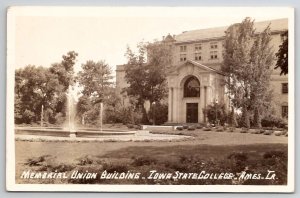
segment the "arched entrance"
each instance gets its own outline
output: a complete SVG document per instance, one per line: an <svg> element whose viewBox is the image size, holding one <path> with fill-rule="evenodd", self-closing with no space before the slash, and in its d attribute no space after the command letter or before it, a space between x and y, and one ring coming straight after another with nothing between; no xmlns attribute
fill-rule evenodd
<svg viewBox="0 0 300 198"><path fill-rule="evenodd" d="M198 123L199 106L200 90L200 83L198 79L194 76L191 76L187 78L184 84L183 90L184 94L183 92L184 99L186 100L186 122L189 123Z"/></svg>

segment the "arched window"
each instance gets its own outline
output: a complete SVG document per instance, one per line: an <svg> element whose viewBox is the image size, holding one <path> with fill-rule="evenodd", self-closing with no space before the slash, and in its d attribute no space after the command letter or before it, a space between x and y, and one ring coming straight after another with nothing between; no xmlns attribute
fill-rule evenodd
<svg viewBox="0 0 300 198"><path fill-rule="evenodd" d="M198 79L196 77L192 76L193 77L188 78L184 84L184 97L200 97L200 83Z"/></svg>

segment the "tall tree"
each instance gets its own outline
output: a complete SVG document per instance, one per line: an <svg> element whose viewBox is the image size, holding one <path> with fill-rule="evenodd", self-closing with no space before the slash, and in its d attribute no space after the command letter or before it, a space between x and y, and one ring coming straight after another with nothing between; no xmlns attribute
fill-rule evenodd
<svg viewBox="0 0 300 198"><path fill-rule="evenodd" d="M55 108L56 100L56 93L62 91L63 87L59 83L57 76L44 67L38 67L31 65L29 65L24 68L16 70L15 75L15 94L16 98L15 103L16 122L22 123L23 122L29 123L32 122L36 122L40 120L41 110L43 104L45 111L51 114L52 120L55 115L53 113ZM26 117L30 114L30 118Z"/></svg>
<svg viewBox="0 0 300 198"><path fill-rule="evenodd" d="M66 104L67 100L66 91L68 90L69 86L69 85L73 85L75 80L74 70L74 66L76 62L76 58L78 55L78 53L74 51L70 51L66 53L68 54L62 56L62 58L61 62L52 64L50 68L49 67L50 72L56 75L58 79L59 83L63 88L62 91L56 93L57 97L57 101L56 105L55 112L59 113L59 112L63 114L65 116L67 112L66 111Z"/></svg>
<svg viewBox="0 0 300 198"><path fill-rule="evenodd" d="M62 61L59 63L55 63L51 65L50 70L52 73L57 75L60 83L61 84L64 86L64 91L68 89L69 85L73 85L74 81L74 67L76 60L76 58L78 55L79 54L74 51L69 51L67 54L62 56Z"/></svg>
<svg viewBox="0 0 300 198"><path fill-rule="evenodd" d="M112 75L112 71L109 65L102 61L95 62L91 60L82 65L82 71L79 72L77 78L79 85L83 87L82 93L82 97L80 97L79 102L77 106L79 116L87 115L87 121L92 122L98 119L99 112L100 106L100 102L102 102L106 105L110 102L112 93L111 92L113 88Z"/></svg>
<svg viewBox="0 0 300 198"><path fill-rule="evenodd" d="M146 117L146 111L144 107L144 102L149 101L151 106L153 102L158 102L163 99L166 95L166 82L165 69L168 62L166 57L170 55L168 54L164 55L159 53L162 49L159 48L162 47L158 44L152 44L140 43L137 45L138 53L134 53L130 48L128 48L126 54L128 61L125 67L125 78L129 86L125 90L129 96L133 97L137 99L137 107L142 109L144 117L143 122L147 122Z"/></svg>
<svg viewBox="0 0 300 198"><path fill-rule="evenodd" d="M245 18L242 23L233 25L229 27L225 34L224 53L223 57L224 59L222 66L222 71L226 74L225 83L229 91L229 94L233 105L237 108L241 108L242 112L242 126L249 128L250 126L250 112L254 110L259 111L269 98L270 94L269 89L269 84L273 55L270 44L270 30L268 26L262 33L255 33L254 22L249 18ZM256 121L258 126L260 125L259 117Z"/></svg>
<svg viewBox="0 0 300 198"><path fill-rule="evenodd" d="M84 64L82 64L82 69L83 70L78 73L78 80L79 84L83 86L83 90L82 93L87 96L92 96L97 98L100 100L104 100L106 95L109 91L109 90L112 85L112 71L109 65L107 64L103 61L96 62L89 60L91 61L88 61Z"/></svg>
<svg viewBox="0 0 300 198"><path fill-rule="evenodd" d="M283 37L283 42L279 47L279 49L277 53L276 52L277 62L275 68L275 69L280 68L281 70L281 71L280 75L284 75L288 74L288 30L281 35L282 39Z"/></svg>

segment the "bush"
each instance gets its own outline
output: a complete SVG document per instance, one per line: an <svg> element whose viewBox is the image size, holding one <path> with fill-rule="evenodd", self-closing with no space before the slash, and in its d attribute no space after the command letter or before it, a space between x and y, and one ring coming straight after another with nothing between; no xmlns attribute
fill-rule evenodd
<svg viewBox="0 0 300 198"><path fill-rule="evenodd" d="M240 132L241 133L248 133L249 131L249 129L247 128L242 128Z"/></svg>
<svg viewBox="0 0 300 198"><path fill-rule="evenodd" d="M267 130L262 134L266 135L270 135L274 132L271 130Z"/></svg>
<svg viewBox="0 0 300 198"><path fill-rule="evenodd" d="M222 127L217 127L216 130L216 132L224 132L224 128Z"/></svg>
<svg viewBox="0 0 300 198"><path fill-rule="evenodd" d="M131 129L135 127L134 126L133 124L127 124L127 126L126 124L127 128Z"/></svg>
<svg viewBox="0 0 300 198"><path fill-rule="evenodd" d="M76 160L79 162L76 164L80 165L84 165L91 164L93 163L93 160L91 156L87 155L85 156Z"/></svg>
<svg viewBox="0 0 300 198"><path fill-rule="evenodd" d="M196 127L198 129L202 129L202 127L199 123Z"/></svg>
<svg viewBox="0 0 300 198"><path fill-rule="evenodd" d="M157 163L157 160L156 159L149 156L140 156L142 157L135 158L132 164L132 165L137 166L141 166L155 164Z"/></svg>
<svg viewBox="0 0 300 198"><path fill-rule="evenodd" d="M195 127L194 126L190 126L189 125L188 130L195 130Z"/></svg>
<svg viewBox="0 0 300 198"><path fill-rule="evenodd" d="M203 127L203 131L211 131L213 130L209 127Z"/></svg>
<svg viewBox="0 0 300 198"><path fill-rule="evenodd" d="M207 117L209 122L211 123L224 125L227 119L227 113L225 109L225 104L221 103L214 103L214 105L208 105L203 111L203 112Z"/></svg>
<svg viewBox="0 0 300 198"><path fill-rule="evenodd" d="M229 132L233 132L237 129L235 127L231 127L229 128L228 129Z"/></svg>
<svg viewBox="0 0 300 198"><path fill-rule="evenodd" d="M152 110L151 108L148 114L150 118L151 116L151 119L155 118L154 122L155 120L155 125L160 125L165 123L166 121L167 123L168 117L168 105L166 104L162 104L157 102L154 106L152 104ZM155 115L152 114L155 113Z"/></svg>
<svg viewBox="0 0 300 198"><path fill-rule="evenodd" d="M188 125L183 125L183 129L188 129Z"/></svg>
<svg viewBox="0 0 300 198"><path fill-rule="evenodd" d="M180 130L179 131L183 130L183 127L182 126L178 126L177 128L176 126L176 130Z"/></svg>
<svg viewBox="0 0 300 198"><path fill-rule="evenodd" d="M261 122L263 128L264 127L269 127L286 128L287 126L287 121L282 118L271 115L270 116L264 117Z"/></svg>

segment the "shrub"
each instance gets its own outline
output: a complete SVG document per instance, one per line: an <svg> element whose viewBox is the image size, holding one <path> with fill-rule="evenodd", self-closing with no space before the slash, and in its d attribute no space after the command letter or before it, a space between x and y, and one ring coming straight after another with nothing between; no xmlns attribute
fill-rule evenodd
<svg viewBox="0 0 300 198"><path fill-rule="evenodd" d="M262 134L266 135L270 135L274 132L271 130L267 130Z"/></svg>
<svg viewBox="0 0 300 198"><path fill-rule="evenodd" d="M202 127L199 123L196 127L198 129L202 129Z"/></svg>
<svg viewBox="0 0 300 198"><path fill-rule="evenodd" d="M203 111L203 112L207 117L209 122L212 123L216 124L220 123L223 126L225 123L227 119L227 113L225 108L225 104L221 103L214 103L214 105L208 105Z"/></svg>
<svg viewBox="0 0 300 198"><path fill-rule="evenodd" d="M237 129L235 127L231 127L229 128L228 129L229 132L233 132Z"/></svg>
<svg viewBox="0 0 300 198"><path fill-rule="evenodd" d="M263 157L264 159L273 158L286 159L287 157L285 152L277 150L272 150L274 151L269 151L265 153L264 153Z"/></svg>
<svg viewBox="0 0 300 198"><path fill-rule="evenodd" d="M84 165L91 164L93 163L93 160L91 156L87 155L85 156L76 160L79 162L76 164L80 165Z"/></svg>
<svg viewBox="0 0 300 198"><path fill-rule="evenodd" d="M135 158L132 164L132 165L137 166L141 166L155 164L157 163L157 160L156 159L149 156L140 156L142 157Z"/></svg>
<svg viewBox="0 0 300 198"><path fill-rule="evenodd" d="M183 130L183 127L182 126L178 126L177 128L176 126L176 130L181 130L179 131Z"/></svg>
<svg viewBox="0 0 300 198"><path fill-rule="evenodd" d="M280 136L284 134L284 132L282 131L274 131L275 136Z"/></svg>
<svg viewBox="0 0 300 198"><path fill-rule="evenodd" d="M248 133L249 129L247 128L242 128L240 132L241 133Z"/></svg>
<svg viewBox="0 0 300 198"><path fill-rule="evenodd" d="M167 123L168 117L168 105L166 104L162 104L157 102L154 106L152 104L152 110L151 108L148 114L149 116L150 117L155 119L155 125L160 125L165 123L166 121ZM155 114L155 115L152 114L156 113Z"/></svg>
<svg viewBox="0 0 300 198"><path fill-rule="evenodd" d="M208 127L203 127L203 131L212 131L212 128Z"/></svg>
<svg viewBox="0 0 300 198"><path fill-rule="evenodd" d="M134 125L132 124L127 124L127 127L130 129L134 128Z"/></svg>
<svg viewBox="0 0 300 198"><path fill-rule="evenodd" d="M265 127L269 127L286 128L287 126L287 121L282 118L274 116L275 115L269 115L271 116L264 117L261 122L262 126Z"/></svg>
<svg viewBox="0 0 300 198"><path fill-rule="evenodd" d="M195 130L195 127L194 126L190 126L189 125L188 130Z"/></svg>
<svg viewBox="0 0 300 198"><path fill-rule="evenodd" d="M42 156L34 158L33 158L26 159L28 160L24 163L27 165L32 166L38 166L42 164L39 164L43 162L47 159L46 158L50 157L50 155L44 155Z"/></svg>
<svg viewBox="0 0 300 198"><path fill-rule="evenodd" d="M224 128L222 127L218 127L217 129L216 127L216 132L224 132Z"/></svg>
<svg viewBox="0 0 300 198"><path fill-rule="evenodd" d="M141 130L142 128L142 126L140 125L134 125L134 129Z"/></svg>

